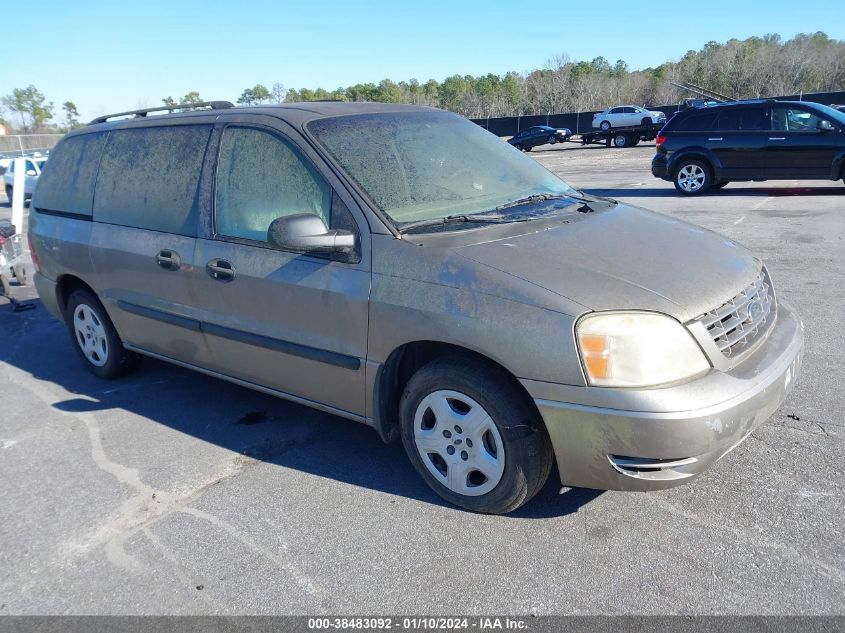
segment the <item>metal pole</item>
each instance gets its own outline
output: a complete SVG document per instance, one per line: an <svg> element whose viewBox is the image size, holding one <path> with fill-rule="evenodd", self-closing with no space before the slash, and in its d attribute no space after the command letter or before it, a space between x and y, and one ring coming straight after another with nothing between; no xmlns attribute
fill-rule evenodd
<svg viewBox="0 0 845 633"><path fill-rule="evenodd" d="M23 234L23 220L25 187L25 181L26 177L25 170L26 160L23 158L15 158L14 163L13 190L12 201L12 223L16 228L16 233Z"/></svg>
<svg viewBox="0 0 845 633"><path fill-rule="evenodd" d="M22 140L22 135L17 135L18 143L19 141L20 155L23 156L24 154L24 150Z"/></svg>

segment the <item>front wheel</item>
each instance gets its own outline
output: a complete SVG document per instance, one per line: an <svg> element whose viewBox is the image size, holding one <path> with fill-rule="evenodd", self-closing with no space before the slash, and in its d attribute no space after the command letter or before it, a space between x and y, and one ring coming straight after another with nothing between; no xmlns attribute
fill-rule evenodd
<svg viewBox="0 0 845 633"><path fill-rule="evenodd" d="M85 365L91 372L100 378L111 379L127 374L137 367L140 357L135 353L125 349L109 317L99 300L89 291L80 289L73 292L68 300L66 313L67 323L74 346Z"/></svg>
<svg viewBox="0 0 845 633"><path fill-rule="evenodd" d="M673 179L676 190L684 195L698 195L708 190L711 184L711 177L709 167L701 161L695 160L684 160L677 168Z"/></svg>
<svg viewBox="0 0 845 633"><path fill-rule="evenodd" d="M453 504L472 511L497 514L513 511L527 502L542 488L551 470L553 453L546 429L527 397L517 389L511 378L495 365L467 358L435 360L418 370L409 381L400 402L400 421L403 444L410 460L419 474L438 495Z"/></svg>
<svg viewBox="0 0 845 633"><path fill-rule="evenodd" d="M13 193L13 187L10 185L5 185L5 192L7 197L10 204L12 203Z"/></svg>
<svg viewBox="0 0 845 633"><path fill-rule="evenodd" d="M653 122L651 118L646 117L641 120L641 126L650 126L654 123Z"/></svg>

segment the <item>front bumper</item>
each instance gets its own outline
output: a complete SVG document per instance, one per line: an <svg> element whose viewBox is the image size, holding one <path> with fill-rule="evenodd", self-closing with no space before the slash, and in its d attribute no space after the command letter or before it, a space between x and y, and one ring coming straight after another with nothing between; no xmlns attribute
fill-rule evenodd
<svg viewBox="0 0 845 633"><path fill-rule="evenodd" d="M775 412L795 385L804 341L803 324L788 305L779 303L777 319L767 338L751 356L729 372L713 370L701 378L680 385L646 390L631 390L565 386L526 380L522 381L535 400L550 435L563 484L567 486L615 490L644 490L668 488L690 481L734 448Z"/></svg>

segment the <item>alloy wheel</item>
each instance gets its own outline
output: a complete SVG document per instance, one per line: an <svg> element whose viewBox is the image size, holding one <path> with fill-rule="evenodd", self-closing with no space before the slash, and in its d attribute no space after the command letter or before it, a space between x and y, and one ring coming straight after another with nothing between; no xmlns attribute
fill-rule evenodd
<svg viewBox="0 0 845 633"><path fill-rule="evenodd" d="M676 179L679 187L684 191L692 193L697 191L703 187L706 179L706 174L704 170L700 165L690 164L682 167L678 172Z"/></svg>

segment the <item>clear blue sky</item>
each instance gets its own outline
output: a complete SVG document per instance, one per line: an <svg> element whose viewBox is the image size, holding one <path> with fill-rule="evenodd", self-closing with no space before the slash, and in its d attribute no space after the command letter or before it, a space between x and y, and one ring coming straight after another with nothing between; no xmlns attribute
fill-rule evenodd
<svg viewBox="0 0 845 633"><path fill-rule="evenodd" d="M336 0L296 2L257 0L231 0L227 2L184 0L121 2L82 0L41 0L34 5L12 0L4 3L2 19L4 61L0 70L0 96L32 83L58 106L68 99L76 103L85 121L101 113L158 105L163 96L179 97L195 89L203 98L236 100L245 87L280 82L291 88L328 88L384 79L442 79L451 74L527 72L540 67L552 56L564 53L577 60L604 56L612 63L623 58L633 70L676 59L707 42L778 32L786 39L800 32L824 31L833 38L845 39L842 0L816 0L798 6L794 0L751 2L712 0L638 0L570 3L526 0L515 2L460 0ZM11 64L14 51L22 53L18 66Z"/></svg>

